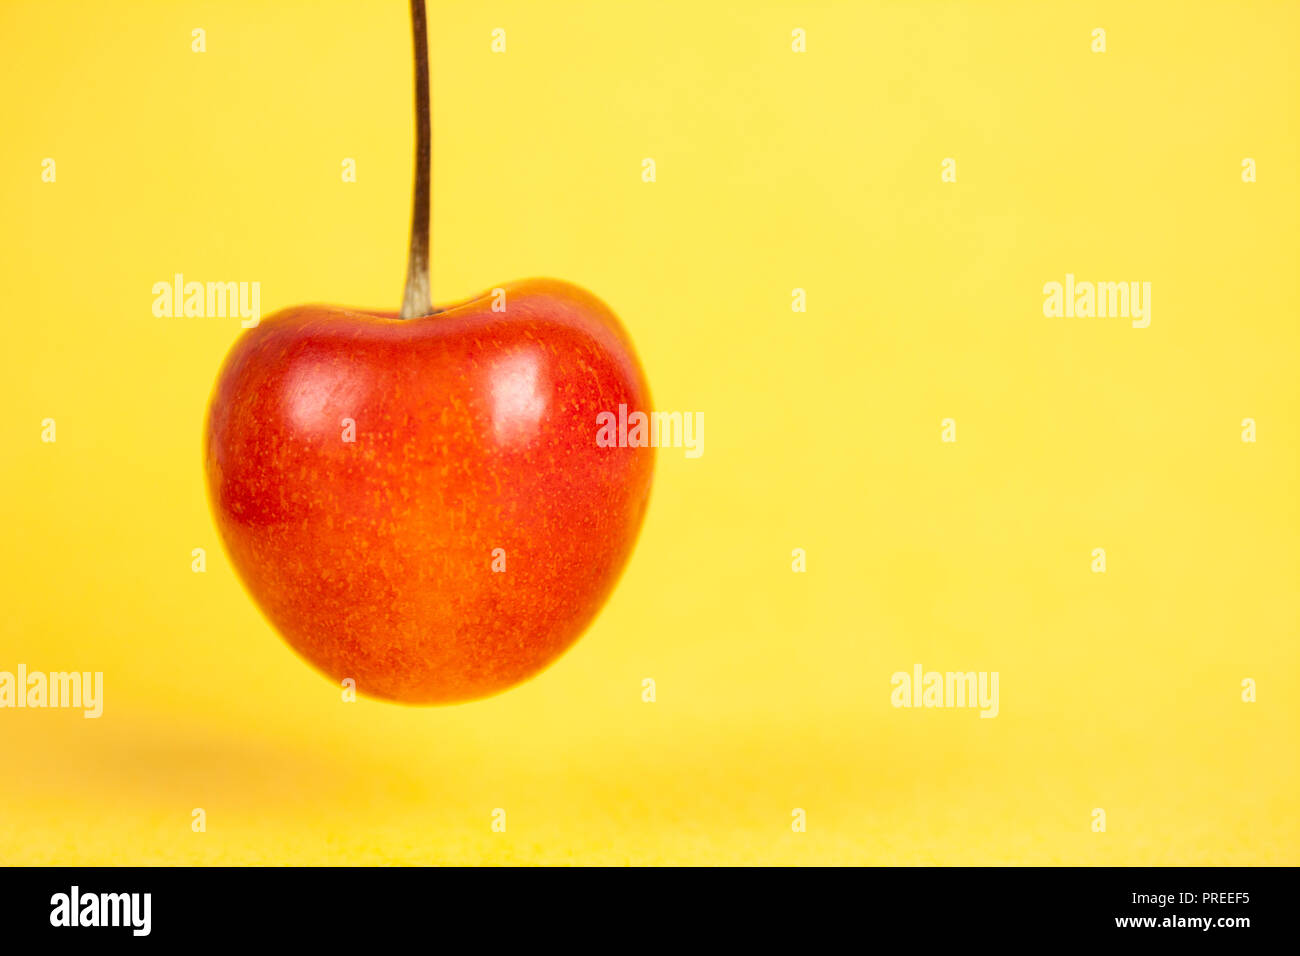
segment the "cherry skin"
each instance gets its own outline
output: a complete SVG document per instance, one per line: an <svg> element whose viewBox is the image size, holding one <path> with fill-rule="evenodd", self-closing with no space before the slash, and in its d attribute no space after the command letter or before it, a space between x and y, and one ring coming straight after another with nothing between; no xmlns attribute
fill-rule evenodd
<svg viewBox="0 0 1300 956"><path fill-rule="evenodd" d="M204 450L209 494L218 528L236 571L266 616L298 653L336 681L352 678L366 695L410 703L447 703L491 696L537 674L574 643L604 604L628 559L646 511L653 470L652 447L602 447L596 442L598 412L651 411L647 383L627 334L609 308L587 291L556 280L527 280L504 286L504 301L490 293L413 320L323 305L290 308L265 319L237 340L219 373L208 410Z"/></svg>

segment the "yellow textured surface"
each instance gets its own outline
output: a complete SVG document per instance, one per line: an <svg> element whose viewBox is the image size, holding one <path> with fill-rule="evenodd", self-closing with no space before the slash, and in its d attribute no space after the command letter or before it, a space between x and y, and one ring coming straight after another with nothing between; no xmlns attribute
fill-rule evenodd
<svg viewBox="0 0 1300 956"><path fill-rule="evenodd" d="M260 281L263 313L305 300L396 308L404 271L411 160L409 35L404 3L80 3L0 3L0 267L6 319L0 362L1 669L104 671L103 718L62 710L0 710L0 863L1300 863L1297 690L1298 480L1297 6L1283 3L482 3L434 4L434 295L448 302L521 276L550 274L586 285L613 305L636 340L658 407L706 414L704 457L661 450L650 513L630 569L595 626L564 659L531 683L486 702L433 710L348 703L272 634L225 564L205 502L198 449L204 403L237 320L153 317L151 287L179 272L199 281ZM1000 713L892 708L890 676L923 667L1000 672ZM1152 282L1152 323L1042 316L1044 282L1080 279ZM807 573L791 573L791 549L807 549ZM958 442L940 442L941 419L956 419ZM1241 182L1242 158L1257 160L1258 183ZM1106 548L1107 573L1091 573L1092 548ZM807 53L791 52L791 29L807 30ZM939 181L943 158L956 159L957 183ZM807 289L808 312L790 311L794 287ZM206 29L207 53L190 52L193 28ZM358 182L341 182L343 158L356 158ZM1095 27L1107 30L1107 52L1089 52ZM42 419L57 420L57 442L40 441ZM1257 681L1258 702L1241 702L1242 679ZM657 160L657 183L641 182L644 157ZM657 681L657 703L641 702L642 679ZM190 571L196 547L207 548L207 573ZM41 182L43 158L57 160L57 182ZM792 809L807 811L807 833L792 832Z"/></svg>

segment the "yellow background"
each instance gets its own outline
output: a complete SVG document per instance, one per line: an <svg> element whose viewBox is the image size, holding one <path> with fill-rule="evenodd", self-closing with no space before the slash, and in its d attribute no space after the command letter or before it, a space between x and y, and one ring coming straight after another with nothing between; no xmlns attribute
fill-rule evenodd
<svg viewBox="0 0 1300 956"><path fill-rule="evenodd" d="M705 413L704 457L661 450L649 516L628 571L595 625L570 653L532 682L483 703L428 709L341 700L339 690L297 659L264 622L228 567L208 512L199 459L204 403L238 320L153 317L155 281L260 281L263 313L307 300L396 309L405 268L412 148L410 38L403 2L1 2L0 7L0 276L3 290L0 670L103 670L106 713L0 710L0 863L1300 863L1297 674L1298 539L1297 5L1284 3L433 3L434 297L447 302L525 275L555 275L587 286L614 306L635 339L659 408ZM1152 282L1153 321L1043 318L1041 286L1065 276ZM927 669L999 671L1001 715L890 707L891 674ZM1106 28L1108 52L1090 53L1092 28ZM341 182L342 158L356 158L359 182ZM940 182L942 158L956 159L958 183ZM194 547L207 548L208 573L191 573ZM1240 180L1245 156L1258 160L1258 184ZM1090 572L1094 547L1107 549L1108 573ZM57 443L39 441L43 418L57 419ZM492 28L507 30L507 53L490 52ZM40 182L42 158L57 160L57 183ZM807 289L808 312L791 312L792 288ZM807 549L808 573L791 573L794 547ZM1258 443L1240 441L1244 417L1258 421ZM207 53L191 53L192 28L207 30ZM791 53L792 28L807 30L807 53ZM958 443L939 441L945 417L957 420ZM642 158L656 159L658 182L641 182ZM1258 703L1240 701L1245 677L1258 681ZM1107 833L1091 832L1093 807L1107 810ZM792 809L807 810L808 832L791 832ZM207 832L190 831L194 807L207 810ZM645 677L657 680L657 703L640 700Z"/></svg>

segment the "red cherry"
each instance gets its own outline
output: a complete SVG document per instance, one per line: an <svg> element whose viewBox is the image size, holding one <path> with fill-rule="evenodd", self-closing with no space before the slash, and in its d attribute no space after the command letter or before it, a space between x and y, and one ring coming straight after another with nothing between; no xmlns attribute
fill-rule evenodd
<svg viewBox="0 0 1300 956"><path fill-rule="evenodd" d="M528 280L504 286L504 299L491 293L412 320L331 306L299 306L269 317L238 339L220 372L210 404L205 453L210 495L219 529L238 573L269 619L300 654L337 681L352 677L362 693L407 702L443 704L497 693L537 673L572 645L602 606L629 557L646 509L653 468L652 447L602 447L596 442L598 413L651 409L646 381L629 339L614 314L592 294L555 280Z"/></svg>

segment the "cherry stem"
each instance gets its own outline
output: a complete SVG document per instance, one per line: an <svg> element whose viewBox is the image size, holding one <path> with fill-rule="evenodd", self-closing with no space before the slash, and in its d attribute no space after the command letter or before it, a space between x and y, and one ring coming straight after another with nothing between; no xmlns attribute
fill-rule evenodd
<svg viewBox="0 0 1300 956"><path fill-rule="evenodd" d="M416 157L413 204L406 281L400 317L405 319L433 314L430 283L431 134L428 55L425 0L410 0L415 66Z"/></svg>

